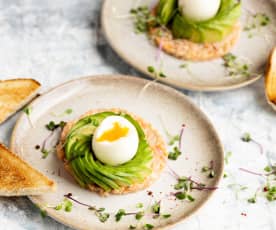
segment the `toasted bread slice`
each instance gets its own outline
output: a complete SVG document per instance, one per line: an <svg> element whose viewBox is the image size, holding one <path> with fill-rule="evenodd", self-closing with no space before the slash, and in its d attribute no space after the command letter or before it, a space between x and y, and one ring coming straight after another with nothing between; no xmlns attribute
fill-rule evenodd
<svg viewBox="0 0 276 230"><path fill-rule="evenodd" d="M10 117L13 114L21 108L36 96L37 92L40 87L40 83L32 79L13 79L9 80L6 80L0 81L0 124Z"/></svg>
<svg viewBox="0 0 276 230"><path fill-rule="evenodd" d="M266 94L269 101L275 103L276 103L276 46L272 51L268 62L266 74L265 81Z"/></svg>
<svg viewBox="0 0 276 230"><path fill-rule="evenodd" d="M40 195L46 192L55 191L55 183L31 167L21 159L17 156L8 150L5 146L0 143L0 196L15 196L36 195Z"/></svg>

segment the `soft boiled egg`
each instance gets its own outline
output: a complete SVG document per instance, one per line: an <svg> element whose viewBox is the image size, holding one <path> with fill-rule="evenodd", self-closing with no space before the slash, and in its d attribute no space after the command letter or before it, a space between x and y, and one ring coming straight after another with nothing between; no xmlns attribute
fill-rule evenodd
<svg viewBox="0 0 276 230"><path fill-rule="evenodd" d="M115 116L110 116L104 119L95 131L92 141L92 147L95 155L97 159L106 164L113 166L119 165L127 162L133 158L137 152L139 140L137 131L133 124L123 117L114 115Z"/></svg>
<svg viewBox="0 0 276 230"><path fill-rule="evenodd" d="M204 21L209 19L215 16L217 13L219 9L221 2L221 0L179 0L178 3L179 7L181 10L183 15L187 18L191 20L198 21Z"/></svg>

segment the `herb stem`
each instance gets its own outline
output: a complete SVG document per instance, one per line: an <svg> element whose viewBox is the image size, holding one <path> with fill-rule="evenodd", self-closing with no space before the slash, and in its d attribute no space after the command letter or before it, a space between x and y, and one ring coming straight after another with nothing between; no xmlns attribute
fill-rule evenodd
<svg viewBox="0 0 276 230"><path fill-rule="evenodd" d="M255 172L252 171L244 168L239 168L239 170L240 170L247 173L254 175L261 176L261 177L266 176L264 174Z"/></svg>
<svg viewBox="0 0 276 230"><path fill-rule="evenodd" d="M79 201L74 198L73 198L71 193L69 193L63 196L81 205L89 208L93 207L93 206L83 203Z"/></svg>

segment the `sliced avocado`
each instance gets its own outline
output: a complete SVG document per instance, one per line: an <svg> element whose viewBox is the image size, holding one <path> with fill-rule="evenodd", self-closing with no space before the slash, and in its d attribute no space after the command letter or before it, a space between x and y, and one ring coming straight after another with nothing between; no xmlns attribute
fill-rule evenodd
<svg viewBox="0 0 276 230"><path fill-rule="evenodd" d="M152 158L152 151L148 144L144 133L138 122L133 119L130 115L124 114L118 114L111 112L104 112L85 117L79 121L73 126L66 139L65 146L65 156L70 165L77 182L82 186L86 186L90 184L95 184L106 191L110 191L112 189L117 189L122 186L130 185L136 182L142 182L146 176L150 174L151 170L148 165ZM91 146L91 141L96 127L101 123L103 119L112 115L119 115L125 118L133 124L137 131L139 139L138 149L136 154L133 159L119 166L110 166L102 163L96 159Z"/></svg>
<svg viewBox="0 0 276 230"><path fill-rule="evenodd" d="M184 38L198 43L213 42L218 42L224 39L228 35L232 32L234 26L240 16L241 12L241 7L240 3L239 3L234 0L222 0L220 9L215 17L206 21L200 22L194 22L186 18L179 13L174 17L172 25L172 33L175 38Z"/></svg>
<svg viewBox="0 0 276 230"><path fill-rule="evenodd" d="M157 9L157 15L161 25L167 25L170 20L173 16L176 11L177 7L177 0L160 0Z"/></svg>

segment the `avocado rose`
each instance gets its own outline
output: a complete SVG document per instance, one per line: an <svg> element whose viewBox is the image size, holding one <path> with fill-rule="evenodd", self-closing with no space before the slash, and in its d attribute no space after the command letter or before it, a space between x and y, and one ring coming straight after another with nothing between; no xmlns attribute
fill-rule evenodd
<svg viewBox="0 0 276 230"><path fill-rule="evenodd" d="M151 12L156 23L148 23L148 34L150 38L156 45L158 47L168 54L180 59L192 61L204 61L219 58L230 52L230 51L236 43L239 37L241 30L241 26L239 20L241 13L241 3L235 0L160 0Z"/></svg>
<svg viewBox="0 0 276 230"><path fill-rule="evenodd" d="M63 130L57 149L58 157L63 160L65 167L73 176L80 186L90 189L104 195L109 193L120 194L136 191L147 187L156 180L164 167L167 158L167 154L163 140L152 126L140 118L125 111L114 109L109 110L100 110L88 112L79 120L67 123ZM131 150L131 154L127 153Z"/></svg>

